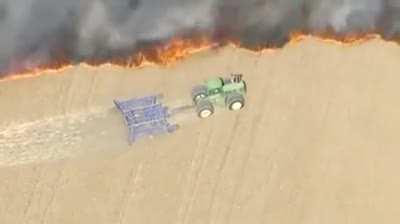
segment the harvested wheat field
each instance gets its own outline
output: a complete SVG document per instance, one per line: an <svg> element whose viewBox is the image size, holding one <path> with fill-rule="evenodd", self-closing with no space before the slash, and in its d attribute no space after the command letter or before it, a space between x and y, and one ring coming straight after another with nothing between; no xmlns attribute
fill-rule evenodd
<svg viewBox="0 0 400 224"><path fill-rule="evenodd" d="M400 147L400 90L400 48L397 44L377 39L353 46L340 45L309 38L297 43L292 43L277 51L255 53L232 47L201 52L168 67L147 66L136 70L108 65L96 68L83 65L67 68L59 72L29 78L4 80L0 82L0 223L8 224L37 223L96 223L100 224L127 223L315 223L400 223L400 179L396 176L399 169ZM172 134L141 140L130 146L127 141L127 133L120 114L113 107L112 99L121 99L161 92L167 105L180 105L190 101L190 88L206 78L231 73L243 73L248 85L247 106L240 112L231 112L220 109L209 119L199 120L194 113L184 113L173 119L182 127Z"/></svg>

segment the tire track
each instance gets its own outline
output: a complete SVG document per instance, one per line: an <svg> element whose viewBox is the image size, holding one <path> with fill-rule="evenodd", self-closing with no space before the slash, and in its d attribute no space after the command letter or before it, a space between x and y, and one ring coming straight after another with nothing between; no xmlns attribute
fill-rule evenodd
<svg viewBox="0 0 400 224"><path fill-rule="evenodd" d="M64 171L66 167L65 163L63 163L59 171L54 185L53 185L51 194L50 199L47 205L44 210L41 223L44 224L50 222L47 222L50 209L52 208L54 204L56 199L57 193L63 185L62 183L64 182Z"/></svg>
<svg viewBox="0 0 400 224"><path fill-rule="evenodd" d="M203 137L202 132L199 132L197 137L197 141L195 149L191 160L190 167L190 172L189 170L190 175L187 182L188 182L190 186L190 183L193 183L193 177L195 175L196 163L195 161L198 159L201 143L202 137ZM190 191L191 190L187 190L189 191L189 193L187 193L185 190L183 196L182 201L178 210L178 223L182 223L185 220L188 208L188 199L189 201L187 194L188 194L190 194ZM190 187L186 188L188 189L192 189ZM194 182L195 184L197 180L197 179ZM185 204L186 206L186 207L184 206Z"/></svg>
<svg viewBox="0 0 400 224"><path fill-rule="evenodd" d="M144 163L140 162L136 169L132 168L131 169L128 179L122 198L121 206L122 206L118 215L118 223L121 224L125 223L127 210L128 208L129 202L135 197L136 193L135 194L136 187L141 178L142 168L143 168L143 164ZM132 188L132 190L128 189Z"/></svg>
<svg viewBox="0 0 400 224"><path fill-rule="evenodd" d="M193 205L195 201L195 198L197 198L199 185L200 178L204 169L205 163L206 160L207 162L207 158L206 149L208 149L213 139L215 133L214 131L214 127L212 127L210 131L206 132L209 133L203 148L204 148L201 158L200 166L197 173L196 173L193 190L189 198L188 204L183 216L183 223L185 224L190 223L189 220L189 215L193 208Z"/></svg>
<svg viewBox="0 0 400 224"><path fill-rule="evenodd" d="M209 210L210 215L215 203L216 192L219 186L221 180L222 172L226 164L227 159L232 149L232 146L234 142L234 138L236 135L238 129L239 123L239 115L236 115L234 118L233 126L231 130L230 135L228 139L228 144L225 148L224 152L223 153L222 159L219 165L217 172L217 180L212 190L212 197L210 205L208 210ZM210 223L214 223L214 221L211 216Z"/></svg>
<svg viewBox="0 0 400 224"><path fill-rule="evenodd" d="M27 202L23 210L22 219L23 220L22 222L23 224L27 224L29 220L28 215L29 211L31 208L34 196L35 196L38 191L40 183L41 183L45 170L45 168L43 167L39 167L37 173L38 171L37 177L34 182L34 184L31 192L27 200Z"/></svg>
<svg viewBox="0 0 400 224"><path fill-rule="evenodd" d="M269 91L268 90L272 82L265 82L262 86L261 91L258 91L263 93L262 97L258 98L260 102L254 103L254 105L260 105L260 109L256 110L255 116L253 114L252 122L250 126L249 137L249 142L245 146L248 150L244 157L244 162L242 166L238 175L236 184L233 191L230 209L228 211L227 215L228 219L228 223L231 223L232 217L232 212L235 205L238 197L238 193L241 189L244 183L244 178L246 169L248 166L249 160L256 143L259 136L258 133L261 127L260 124L262 124L265 116L265 111L270 111L265 109L267 103L268 95ZM255 66L258 68L258 59ZM273 74L270 70L268 74Z"/></svg>

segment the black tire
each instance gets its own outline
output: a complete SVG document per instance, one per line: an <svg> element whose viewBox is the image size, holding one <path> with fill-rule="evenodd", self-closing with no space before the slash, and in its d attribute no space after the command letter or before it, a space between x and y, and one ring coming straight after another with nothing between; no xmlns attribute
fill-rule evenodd
<svg viewBox="0 0 400 224"><path fill-rule="evenodd" d="M207 100L202 100L200 101L199 101L196 107L197 114L199 118L207 118L214 114L214 108L211 102Z"/></svg>
<svg viewBox="0 0 400 224"><path fill-rule="evenodd" d="M243 80L244 86L244 92L247 93L247 83L244 81Z"/></svg>
<svg viewBox="0 0 400 224"><path fill-rule="evenodd" d="M205 98L207 95L207 87L202 85L198 85L200 86L195 86L192 90L192 94L191 94L193 102L196 104L199 100Z"/></svg>
<svg viewBox="0 0 400 224"><path fill-rule="evenodd" d="M242 95L238 93L232 93L231 95L227 96L226 103L226 104L231 111L235 111L239 110L243 108L245 104L245 100L243 96L244 95Z"/></svg>

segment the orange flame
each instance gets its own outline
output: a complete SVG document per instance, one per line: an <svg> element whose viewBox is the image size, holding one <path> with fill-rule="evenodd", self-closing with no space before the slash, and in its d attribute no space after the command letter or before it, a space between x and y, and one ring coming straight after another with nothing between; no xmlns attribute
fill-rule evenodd
<svg viewBox="0 0 400 224"><path fill-rule="evenodd" d="M96 67L105 64L109 64L132 68L132 67L136 68L151 65L158 65L167 66L175 63L189 56L202 51L228 45L228 44L238 48L244 48L239 41L229 40L226 41L222 44L206 37L194 38L195 39L176 38L165 44L159 45L152 48L141 51L132 56L128 57L116 58L108 62L87 61L82 64ZM313 35L301 33L293 33L290 37L290 41L286 44L295 44L303 41L309 38L313 38L319 41L348 46L358 45L366 42L372 39L381 39L381 36L377 34L353 35L348 35L344 37L339 37L327 34L323 34ZM6 76L0 80L1 81L15 79L28 78L38 76L44 73L49 73L56 74L72 66L68 60L61 60L61 62L43 66L32 69L27 69L19 73ZM275 47L271 48L260 47L256 49L250 49L251 51L260 53L267 52L274 52L279 48Z"/></svg>
<svg viewBox="0 0 400 224"><path fill-rule="evenodd" d="M346 46L352 46L362 44L371 40L376 39L382 39L382 38L379 34L375 33L357 34L350 34L342 36L338 36L327 33L314 34L314 35L302 33L293 33L290 39L289 44L297 43L302 41L308 38L313 38L318 40L319 41L334 44Z"/></svg>
<svg viewBox="0 0 400 224"><path fill-rule="evenodd" d="M204 51L218 46L217 43L212 41L208 38L203 37L201 38L191 39L175 38L168 42L167 44L155 46L153 48L141 51L133 56L126 58L115 59L110 62L111 64L120 65L126 67L140 67L151 64L156 64L166 66L177 62L189 56L198 52ZM96 63L90 63L88 64L96 65Z"/></svg>

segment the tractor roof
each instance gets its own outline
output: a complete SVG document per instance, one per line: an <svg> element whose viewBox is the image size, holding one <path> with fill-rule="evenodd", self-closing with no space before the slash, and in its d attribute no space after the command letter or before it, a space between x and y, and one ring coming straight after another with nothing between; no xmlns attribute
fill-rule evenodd
<svg viewBox="0 0 400 224"><path fill-rule="evenodd" d="M210 89L214 89L221 88L223 85L223 80L221 78L215 77L217 78L213 78L209 79L206 81L207 87L210 91Z"/></svg>

